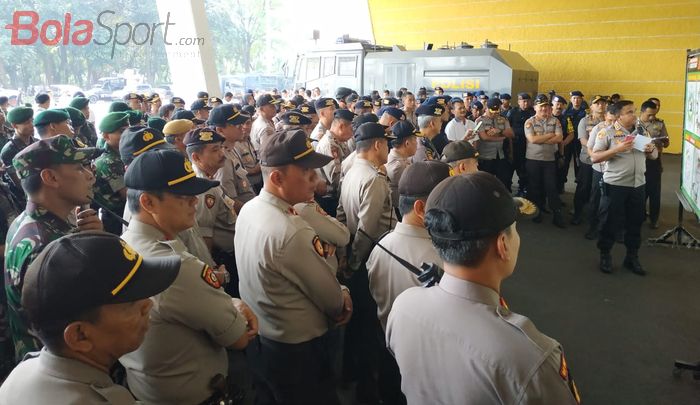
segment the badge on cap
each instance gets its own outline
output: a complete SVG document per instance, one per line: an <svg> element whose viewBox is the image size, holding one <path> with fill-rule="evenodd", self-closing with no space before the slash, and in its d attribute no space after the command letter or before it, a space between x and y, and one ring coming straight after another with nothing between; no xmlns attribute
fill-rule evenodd
<svg viewBox="0 0 700 405"><path fill-rule="evenodd" d="M309 113L309 107L307 106L301 106L300 109L301 112L305 114Z"/></svg>
<svg viewBox="0 0 700 405"><path fill-rule="evenodd" d="M324 104L325 104L326 107L330 106L334 106L335 105L334 100L330 99L326 100Z"/></svg>
<svg viewBox="0 0 700 405"><path fill-rule="evenodd" d="M215 198L214 195L210 194L207 194L205 197L205 203L208 209L210 209L214 206L215 202Z"/></svg>
<svg viewBox="0 0 700 405"><path fill-rule="evenodd" d="M290 115L288 119L290 124L299 124L299 117L295 115Z"/></svg>
<svg viewBox="0 0 700 405"><path fill-rule="evenodd" d="M437 104L444 105L445 105L446 101L444 98L438 98L437 100Z"/></svg>
<svg viewBox="0 0 700 405"><path fill-rule="evenodd" d="M218 279L212 268L207 265L204 265L201 275L202 279L209 285L214 288L217 289L221 288L221 283Z"/></svg>
<svg viewBox="0 0 700 405"><path fill-rule="evenodd" d="M152 140L154 136L151 132L145 131L143 134L143 138L142 136L143 141L148 142Z"/></svg>
<svg viewBox="0 0 700 405"><path fill-rule="evenodd" d="M199 135L199 138L201 141L208 142L213 140L213 133L209 131L201 131Z"/></svg>
<svg viewBox="0 0 700 405"><path fill-rule="evenodd" d="M324 251L321 240L318 236L314 236L312 243L314 248L314 249L319 256L324 257Z"/></svg>
<svg viewBox="0 0 700 405"><path fill-rule="evenodd" d="M434 109L436 117L438 115L442 115L443 111L443 109L441 108L436 108Z"/></svg>
<svg viewBox="0 0 700 405"><path fill-rule="evenodd" d="M184 166L185 171L188 173L192 173L193 171L192 165L190 161L187 159L185 159Z"/></svg>

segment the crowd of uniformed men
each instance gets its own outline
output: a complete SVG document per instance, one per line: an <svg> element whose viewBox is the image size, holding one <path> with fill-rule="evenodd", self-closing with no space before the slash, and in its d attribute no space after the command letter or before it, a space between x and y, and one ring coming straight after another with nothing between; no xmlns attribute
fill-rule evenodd
<svg viewBox="0 0 700 405"><path fill-rule="evenodd" d="M337 404L339 383L355 382L357 403L397 404L575 403L581 400L559 343L539 332L527 318L510 311L500 294L500 285L515 269L520 241L514 222L526 212L538 223L549 212L556 227L566 227L561 198L572 160L577 184L569 223L589 222L586 238L598 240L601 272L612 273L611 249L617 239L626 245L625 267L644 276L637 254L648 198L650 227L658 227L662 151L669 139L655 97L635 109L633 102L596 95L587 104L581 91L571 91L569 100L559 94L518 94L516 107L508 94L465 93L461 99L425 89L361 96L349 88L338 88L334 97L320 97L321 90L247 95L241 105L200 92L188 110L183 99L175 96L165 105L157 95L126 94L95 126L90 120L90 101L79 94L64 108L51 109L49 95L37 95L36 106L7 107L7 100L0 100L2 180L0 197L5 285L1 306L0 338L3 376L10 373L0 389L0 404L91 403L207 404L238 403L246 390L240 369L251 375L256 404ZM512 193L514 172L519 183Z"/></svg>

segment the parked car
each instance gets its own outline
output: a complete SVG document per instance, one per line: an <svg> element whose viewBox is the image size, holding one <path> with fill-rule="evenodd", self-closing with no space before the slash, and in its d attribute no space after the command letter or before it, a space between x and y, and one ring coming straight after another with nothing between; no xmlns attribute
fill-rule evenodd
<svg viewBox="0 0 700 405"><path fill-rule="evenodd" d="M148 84L141 84L134 86L126 87L123 89L112 92L112 100L122 100L124 96L131 92L136 93L142 95L149 95L153 93L152 87Z"/></svg>

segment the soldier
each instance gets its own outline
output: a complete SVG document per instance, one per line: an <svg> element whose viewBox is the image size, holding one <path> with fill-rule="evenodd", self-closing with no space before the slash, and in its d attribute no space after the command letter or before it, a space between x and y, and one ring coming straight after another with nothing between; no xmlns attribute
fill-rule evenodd
<svg viewBox="0 0 700 405"><path fill-rule="evenodd" d="M657 105L650 99L641 105L638 126L642 126L642 131L637 131L653 139L658 153L658 159L646 159L646 170L645 174L646 184L645 188L646 192L645 201L649 200L649 227L652 229L657 229L660 212L661 184L661 175L663 170L661 158L663 153L663 149L668 147L670 143L664 120L657 119L656 115L658 111Z"/></svg>
<svg viewBox="0 0 700 405"><path fill-rule="evenodd" d="M225 265L227 272L223 281L226 290L231 296L240 297L238 290L238 276L233 248L233 240L237 215L234 209L234 201L225 195L220 185L207 190L204 194L199 194L196 209L196 220L199 231L216 262ZM224 137L215 132L210 128L195 129L187 133L184 141L188 156L193 164L193 168L198 177L208 179L214 179L218 171L223 167L226 160L223 148Z"/></svg>
<svg viewBox="0 0 700 405"><path fill-rule="evenodd" d="M265 94L258 98L257 102L256 102L258 115L251 128L251 139L256 151L259 151L264 140L269 137L274 133L274 124L271 122L276 113L276 105L281 102L268 94Z"/></svg>
<svg viewBox="0 0 700 405"><path fill-rule="evenodd" d="M442 161L449 164L451 171L451 175L465 175L477 172L478 170L478 161L479 153L469 141L457 141L456 142L452 142L445 147L443 154Z"/></svg>
<svg viewBox="0 0 700 405"><path fill-rule="evenodd" d="M401 218L399 210L399 192L398 190L402 174L411 163L413 157L417 150L418 142L418 138L424 136L408 121L399 121L391 128L392 134L395 138L391 143L391 147L385 167L390 186L392 205L398 213L397 217Z"/></svg>
<svg viewBox="0 0 700 405"><path fill-rule="evenodd" d="M533 221L539 224L542 220L542 210L545 205L545 196L553 215L553 225L564 229L565 225L561 211L561 203L557 190L556 165L555 154L558 148L558 144L563 140L562 128L559 120L551 115L551 104L547 96L539 93L535 99L535 108L536 114L525 122L525 135L528 142L526 154L526 168L528 172L529 197L540 209Z"/></svg>
<svg viewBox="0 0 700 405"><path fill-rule="evenodd" d="M36 108L37 112L45 111L51 107L51 99L49 95L49 94L43 92L38 94L35 97Z"/></svg>
<svg viewBox="0 0 700 405"><path fill-rule="evenodd" d="M168 289L154 297L154 305L149 313L152 323L141 346L136 350L121 357L120 361L126 369L128 386L137 399L152 404L208 404L218 403L226 398L228 359L226 348L243 349L257 332L257 319L242 301L232 298L221 289L226 269L214 270L187 251L176 235L194 225L197 196L218 185L216 181L196 177L189 160L177 150L159 149L140 154L128 167L125 176L129 208L133 216L123 239L146 258L180 255L181 269L179 275Z"/></svg>
<svg viewBox="0 0 700 405"><path fill-rule="evenodd" d="M475 123L469 119L466 118L467 114L467 110L463 100L458 98L453 98L451 101L454 118L450 120L445 129L445 133L450 141L454 141L469 140L475 142L478 138L474 132Z"/></svg>
<svg viewBox="0 0 700 405"><path fill-rule="evenodd" d="M608 162L603 176L602 195L600 205L600 233L597 246L600 251L600 270L605 273L612 273L612 260L610 252L615 242L615 232L624 223L624 241L627 251L623 265L634 273L642 276L646 274L639 261L638 252L641 242L640 230L644 217L645 180L644 173L646 169L645 159L657 159L658 152L653 142L646 145L643 150L634 149L634 138L637 133L635 126L637 119L633 102L626 99L614 104L613 112L619 115L615 123L596 134L596 139L591 156L592 163Z"/></svg>
<svg viewBox="0 0 700 405"><path fill-rule="evenodd" d="M607 101L603 96L597 95L591 100L590 109L590 113L580 121L578 128L578 139L582 145L579 159L580 161L579 174L577 177L575 194L574 195L574 214L570 224L578 225L582 222L583 210L584 206L590 199L590 193L592 186L593 169L587 146L590 136L591 130L597 125L605 120L605 110L607 106Z"/></svg>
<svg viewBox="0 0 700 405"><path fill-rule="evenodd" d="M335 218L340 192L340 180L342 168L342 161L351 153L347 145L347 141L353 137L352 124L355 114L348 110L344 109L339 109L334 111L334 118L327 133L318 143L315 148L316 152L323 154L332 158L331 162L321 168L321 178L326 184L326 191L325 195L317 197L317 201L323 210L331 216Z"/></svg>
<svg viewBox="0 0 700 405"><path fill-rule="evenodd" d="M41 111L36 116L35 114L33 124L37 133L41 139L45 139L60 135L65 135L72 139L73 139L75 135L70 120L70 115L63 109L53 109Z"/></svg>
<svg viewBox="0 0 700 405"><path fill-rule="evenodd" d="M191 120L181 119L176 119L167 122L163 129L163 133L167 142L179 150L184 154L185 153L185 146L183 142L185 134L194 128L194 124Z"/></svg>
<svg viewBox="0 0 700 405"><path fill-rule="evenodd" d="M69 106L81 111L84 116L86 121L84 125L81 126L77 134L86 145L93 147L97 144L97 133L94 124L89 121L90 117L89 99L84 97L76 97L69 102Z"/></svg>
<svg viewBox="0 0 700 405"><path fill-rule="evenodd" d="M364 123L355 131L356 159L344 178L341 190L338 220L344 221L354 238L348 250L347 269L340 265L349 284L355 306L355 313L346 331L344 366L347 372L355 372L358 379L357 391L359 398L371 400L376 397L376 381L373 375L375 369L376 352L379 348L374 338L376 330L376 307L369 294L366 262L371 250L373 242L385 232L393 229L397 221L391 202L390 190L385 174L379 168L387 163L388 155L388 141L396 138L392 135L387 135L383 127L376 123ZM439 115L434 115L436 106L430 106L435 119L439 119ZM419 107L419 122L421 112Z"/></svg>
<svg viewBox="0 0 700 405"><path fill-rule="evenodd" d="M416 162L427 160L439 160L441 156L436 147L432 141L440 133L441 127L441 117L445 108L432 104L423 103L417 108L416 113L418 120L419 130L422 136L418 143L416 152L411 161Z"/></svg>
<svg viewBox="0 0 700 405"><path fill-rule="evenodd" d="M118 216L118 217L103 210L101 216L105 230L118 236L122 234L122 225L121 220L126 202L126 188L124 182L125 163L120 159L119 145L122 132L128 128L130 132L145 128L140 126L128 127L128 114L119 112L107 114L100 123L99 128L105 143L104 153L95 160L95 200ZM154 135L146 130L143 136L148 137Z"/></svg>
<svg viewBox="0 0 700 405"><path fill-rule="evenodd" d="M242 297L249 303L260 320L260 334L248 348L247 354L254 377L257 397L255 403L266 404L282 403L297 404L339 404L332 373L330 325L343 325L351 318L353 305L347 289L339 284L331 267L325 259L326 253L316 232L295 211L293 205L311 200L318 179L316 170L329 162L331 158L315 152L309 140L302 130L277 132L261 149L261 163L263 167L264 187L260 194L242 209L236 225L235 247L241 280L240 285Z"/></svg>
<svg viewBox="0 0 700 405"><path fill-rule="evenodd" d="M151 128L156 129L160 132L162 132L167 122L161 118L157 117L149 117L147 121L147 126Z"/></svg>
<svg viewBox="0 0 700 405"><path fill-rule="evenodd" d="M531 105L531 97L528 93L522 92L518 94L518 106L512 110L508 118L514 133L512 154L513 154L511 170L509 176L512 182L513 171L517 172L518 178L518 187L517 196L522 197L526 195L527 191L527 172L525 168L526 156L527 140L524 133L524 127L525 121L536 114Z"/></svg>
<svg viewBox="0 0 700 405"><path fill-rule="evenodd" d="M318 143L324 136L330 128L330 126L334 118L334 111L339 107L336 101L330 98L319 98L314 104L315 109L319 120L317 125L310 135L312 143Z"/></svg>
<svg viewBox="0 0 700 405"><path fill-rule="evenodd" d="M7 121L7 117L5 113L0 109L0 151L4 146L12 137L14 132L11 125Z"/></svg>
<svg viewBox="0 0 700 405"><path fill-rule="evenodd" d="M501 104L499 99L496 98L488 100L486 112L474 122L479 126L478 131L479 142L477 149L479 152L479 170L488 172L499 178L509 190L513 179L512 178L510 169L510 165L503 149L503 144L504 140L513 138L514 134L507 119L503 117L499 114Z"/></svg>
<svg viewBox="0 0 700 405"><path fill-rule="evenodd" d="M0 151L0 159L5 170L5 176L9 181L10 189L16 200L20 205L24 205L26 198L19 179L12 163L13 158L22 150L34 142L33 110L28 107L15 107L8 115L8 121L16 133Z"/></svg>
<svg viewBox="0 0 700 405"><path fill-rule="evenodd" d="M560 344L539 332L528 318L511 312L500 295L502 281L514 272L521 241L515 226L517 210L509 192L498 179L487 173L480 172L464 176L455 176L441 182L431 193L426 204L425 224L439 256L444 260L445 272L438 286L430 288L413 287L402 293L394 302L387 324L386 341L400 368L402 390L410 404L444 403L493 404L497 403L538 404L576 404L581 401ZM504 372L510 377L503 380Z"/></svg>
<svg viewBox="0 0 700 405"><path fill-rule="evenodd" d="M213 107L208 106L205 101L201 100L196 100L191 104L190 109L194 114L195 118L203 121L207 121L209 117L210 111Z"/></svg>
<svg viewBox="0 0 700 405"><path fill-rule="evenodd" d="M221 188L226 196L233 200L235 212L238 213L243 205L255 197L248 181L247 172L243 166L241 158L235 148L235 144L243 140L244 135L242 125L251 118L239 110L237 105L223 105L212 111L210 118L210 123L217 133L224 137L224 155L226 159L223 168L217 172L215 178L221 182Z"/></svg>
<svg viewBox="0 0 700 405"><path fill-rule="evenodd" d="M32 354L16 368L0 388L0 403L22 403L29 404L52 403L108 403L118 405L129 405L137 403L127 389L112 382L109 372L120 356L135 349L141 344L149 323L149 311L153 304L150 297L166 289L178 275L180 263L177 257L157 259L145 259L118 237L99 232L84 232L63 237L49 244L27 270L23 290L22 305L33 330L46 346L40 353Z"/></svg>
<svg viewBox="0 0 700 405"><path fill-rule="evenodd" d="M42 346L29 332L24 319L21 315L21 293L27 268L48 243L66 234L86 230L102 230L102 225L94 210L77 208L89 204L93 194L94 176L89 166L92 159L98 156L101 151L94 148L75 148L68 136L60 135L55 137L43 139L28 146L18 153L12 161L28 199L26 207L22 214L13 221L8 232L5 259L5 289L8 305L8 316L11 334L14 344L16 361L20 361L26 353L37 350ZM75 225L68 221L72 214L78 219Z"/></svg>

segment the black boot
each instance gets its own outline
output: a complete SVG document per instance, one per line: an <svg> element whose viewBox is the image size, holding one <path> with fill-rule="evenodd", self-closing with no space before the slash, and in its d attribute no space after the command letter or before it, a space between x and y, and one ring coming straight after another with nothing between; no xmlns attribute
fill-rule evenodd
<svg viewBox="0 0 700 405"><path fill-rule="evenodd" d="M600 270L604 273L609 274L613 272L612 265L612 258L609 252L601 252L600 255Z"/></svg>
<svg viewBox="0 0 700 405"><path fill-rule="evenodd" d="M633 273L644 277L647 273L642 267L636 254L627 254L623 262L623 266L628 269L632 271Z"/></svg>
<svg viewBox="0 0 700 405"><path fill-rule="evenodd" d="M586 239L591 240L597 240L599 235L597 229L592 227L591 227L584 235Z"/></svg>

